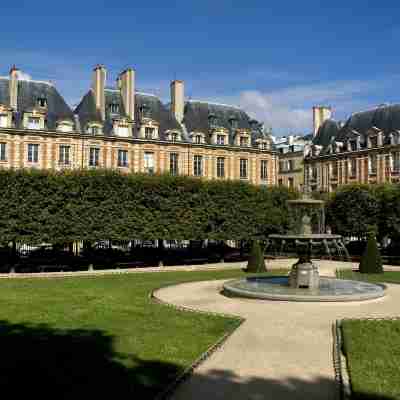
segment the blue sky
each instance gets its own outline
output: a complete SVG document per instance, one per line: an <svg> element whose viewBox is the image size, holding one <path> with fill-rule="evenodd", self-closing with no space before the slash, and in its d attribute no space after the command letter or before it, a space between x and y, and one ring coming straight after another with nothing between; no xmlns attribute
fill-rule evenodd
<svg viewBox="0 0 400 400"><path fill-rule="evenodd" d="M238 105L273 128L276 134L308 133L312 125L311 107L316 104L324 104L333 106L335 119L343 119L353 112L385 103L400 102L400 53L397 46L400 41L400 5L394 1L369 2L355 0L324 2L311 0L303 1L223 0L113 1L71 0L64 2L43 0L39 1L21 1L2 3L0 31L0 74L5 75L13 63L36 79L53 80L61 92L71 104L75 104L89 87L92 68L97 63L105 64L109 72L109 84L113 83L118 72L129 65L137 70L137 85L140 90L153 92L167 101L169 96L169 81L175 78L186 80L186 96L196 99L204 99Z"/></svg>

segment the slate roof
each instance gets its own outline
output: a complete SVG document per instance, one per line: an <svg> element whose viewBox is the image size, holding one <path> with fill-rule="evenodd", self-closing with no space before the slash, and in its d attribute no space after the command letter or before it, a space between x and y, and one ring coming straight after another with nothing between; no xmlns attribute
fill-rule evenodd
<svg viewBox="0 0 400 400"><path fill-rule="evenodd" d="M18 110L14 114L15 127L22 128L23 113L31 111L33 108L37 107L37 102L38 98L45 98L47 101L47 106L46 127L50 130L55 130L57 121L64 119L74 121L74 116L72 111L55 87L49 83L36 81L18 80L18 99L17 106ZM9 92L9 79L0 79L0 103L10 105Z"/></svg>
<svg viewBox="0 0 400 400"><path fill-rule="evenodd" d="M400 104L383 105L370 110L352 114L351 116L341 128L337 122L332 120L328 120L322 125L313 141L313 144L323 146L322 154L326 153L329 145L332 141L345 142L349 139L353 138L357 132L360 136L360 142L361 148L366 148L367 144L367 134L370 129L375 127L382 131L384 136L384 144L389 143L389 134L396 131L400 131Z"/></svg>
<svg viewBox="0 0 400 400"><path fill-rule="evenodd" d="M265 137L260 124L256 121L251 119L247 113L240 109L235 107L226 105L199 101L189 101L185 103L184 122L187 132L199 132L208 133L209 129L209 117L211 116L216 119L215 126L220 127L227 128L230 132L230 144L233 144L234 140L234 133L232 129L231 120L234 119L237 121L237 129L247 129L252 131L252 139L253 143L257 138Z"/></svg>

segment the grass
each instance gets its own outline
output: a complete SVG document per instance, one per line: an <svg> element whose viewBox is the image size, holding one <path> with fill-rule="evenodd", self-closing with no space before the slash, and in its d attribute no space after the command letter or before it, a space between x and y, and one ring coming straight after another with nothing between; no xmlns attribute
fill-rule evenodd
<svg viewBox="0 0 400 400"><path fill-rule="evenodd" d="M378 400L396 400L400 399L400 381L399 377L400 367L400 320L348 320L342 322L342 327L344 342L344 349L347 359L352 389L353 399Z"/></svg>
<svg viewBox="0 0 400 400"><path fill-rule="evenodd" d="M238 326L238 319L184 312L154 302L149 297L150 291L165 285L198 280L227 279L245 275L240 271L226 271L150 273L110 276L60 278L56 279L21 279L0 281L0 387L3 393L11 392L14 398L32 397L65 399L105 397L126 398L132 395L141 399L152 398L222 336Z"/></svg>
<svg viewBox="0 0 400 400"><path fill-rule="evenodd" d="M359 280L366 281L373 283L395 283L400 284L400 271L387 271L382 274L361 274L357 272L349 270L341 270L337 272L337 277L341 279Z"/></svg>
<svg viewBox="0 0 400 400"><path fill-rule="evenodd" d="M400 381L398 377L400 372L400 320L345 320L342 324L344 351L346 355L353 395L353 399L378 400L400 400ZM360 280L375 283L394 283L400 284L400 271L388 271L383 274L362 274L352 271L345 270L337 272L337 276L342 279Z"/></svg>

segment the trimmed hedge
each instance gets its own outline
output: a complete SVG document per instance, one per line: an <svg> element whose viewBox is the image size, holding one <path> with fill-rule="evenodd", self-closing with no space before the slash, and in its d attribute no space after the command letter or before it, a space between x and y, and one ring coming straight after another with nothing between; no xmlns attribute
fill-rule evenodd
<svg viewBox="0 0 400 400"><path fill-rule="evenodd" d="M207 181L188 177L164 175L123 174L108 170L89 170L60 172L32 170L0 170L0 237L3 245L13 241L32 243L48 242L53 244L71 242L77 240L94 241L103 239L120 240L143 239L187 239L244 240L265 239L270 233L281 233L287 229L289 220L286 200L295 198L298 194L283 187L260 187L237 181Z"/></svg>
<svg viewBox="0 0 400 400"><path fill-rule="evenodd" d="M361 261L359 267L359 273L378 274L384 272L382 260L379 248L378 247L376 239L375 232L370 232L365 250L362 256Z"/></svg>
<svg viewBox="0 0 400 400"><path fill-rule="evenodd" d="M265 263L263 250L261 248L260 244L258 240L254 240L253 243L251 251L249 257L246 272L251 273L258 273L265 272L267 271Z"/></svg>

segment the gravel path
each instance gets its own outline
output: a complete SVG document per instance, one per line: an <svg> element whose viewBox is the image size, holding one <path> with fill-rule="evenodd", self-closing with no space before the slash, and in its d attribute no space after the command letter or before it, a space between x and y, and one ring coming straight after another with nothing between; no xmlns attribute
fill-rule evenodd
<svg viewBox="0 0 400 400"><path fill-rule="evenodd" d="M337 319L355 317L382 317L399 316L400 285L388 285L388 293L386 298L359 303L301 303L279 302L227 298L219 294L223 281L184 284L159 290L155 295L162 301L189 308L205 311L238 315L246 320L219 350L196 369L192 377L181 385L173 396L174 400L200 399L213 400L222 399L239 400L260 400L265 399L284 400L288 399L329 400L337 398L337 388L334 378L332 325ZM333 275L335 268L344 266L331 262L321 264L321 275Z"/></svg>

